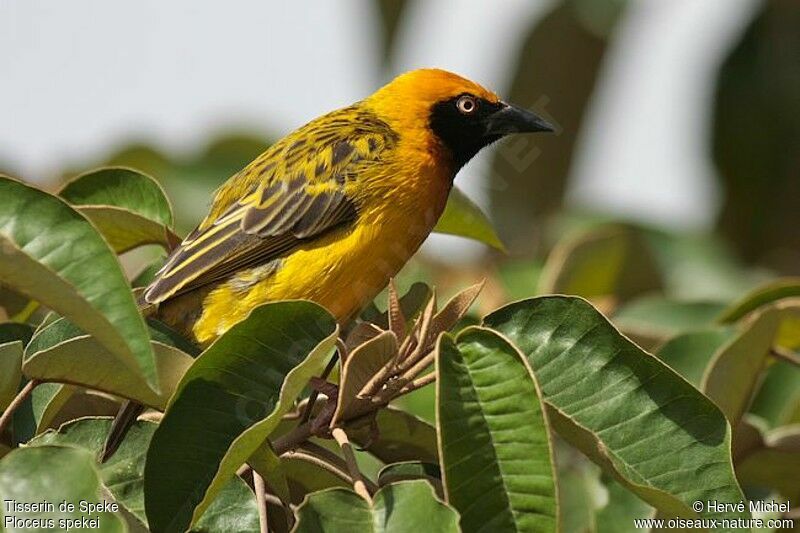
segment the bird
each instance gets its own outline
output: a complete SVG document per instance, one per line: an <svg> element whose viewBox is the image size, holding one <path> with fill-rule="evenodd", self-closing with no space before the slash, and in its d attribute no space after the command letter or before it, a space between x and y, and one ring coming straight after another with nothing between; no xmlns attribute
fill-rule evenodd
<svg viewBox="0 0 800 533"><path fill-rule="evenodd" d="M280 139L217 190L206 218L173 251L140 298L153 316L205 347L265 302L293 299L311 300L326 308L341 325L346 323L379 294L425 241L442 213L457 172L483 148L510 134L555 131L550 123L530 110L508 103L476 82L442 69L426 68L403 73L361 101L321 116Z"/></svg>

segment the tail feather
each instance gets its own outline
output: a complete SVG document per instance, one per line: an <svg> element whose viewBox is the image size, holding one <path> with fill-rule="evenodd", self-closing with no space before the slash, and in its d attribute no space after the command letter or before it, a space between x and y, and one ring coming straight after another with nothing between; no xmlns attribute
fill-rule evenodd
<svg viewBox="0 0 800 533"><path fill-rule="evenodd" d="M145 408L142 404L127 399L122 405L113 422L108 435L106 439L100 460L101 463L105 463L116 451L124 439L128 431L139 415L143 412Z"/></svg>

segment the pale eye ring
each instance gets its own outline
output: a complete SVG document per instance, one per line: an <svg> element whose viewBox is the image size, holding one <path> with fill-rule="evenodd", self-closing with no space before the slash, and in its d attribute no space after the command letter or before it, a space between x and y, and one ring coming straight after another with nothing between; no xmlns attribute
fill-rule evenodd
<svg viewBox="0 0 800 533"><path fill-rule="evenodd" d="M456 105L457 109L463 114L467 115L471 114L475 112L478 106L477 100L473 97L469 95L463 95L457 100Z"/></svg>

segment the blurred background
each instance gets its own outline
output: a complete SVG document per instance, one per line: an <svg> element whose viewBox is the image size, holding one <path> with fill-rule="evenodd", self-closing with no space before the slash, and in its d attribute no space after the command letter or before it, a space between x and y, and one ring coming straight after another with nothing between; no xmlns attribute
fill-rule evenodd
<svg viewBox="0 0 800 533"><path fill-rule="evenodd" d="M460 172L455 184L483 208L505 244L505 253L462 238L434 234L397 280L402 293L418 280L434 285L441 297L486 278L479 314L512 300L547 293L577 294L592 300L624 333L654 353L679 334L710 331L728 306L754 287L779 276L800 276L800 2L794 0L393 0L172 2L0 0L0 171L57 191L64 179L101 165L128 165L160 179L174 205L179 233L187 232L205 215L213 190L276 139L318 115L359 100L399 73L418 67L443 67L482 83L509 100L535 110L557 125L557 134L511 138L485 151ZM792 363L780 361L770 367L750 410L772 428L800 422L800 374ZM557 442L565 531L579 531L594 491L573 488L598 484L599 470L561 441ZM405 405L423 418L434 419L432 386L403 398ZM122 260L132 278L162 252L155 246L126 253ZM691 361L708 362L716 346L691 348ZM782 345L798 353L800 338L783 333Z"/></svg>
<svg viewBox="0 0 800 533"><path fill-rule="evenodd" d="M452 70L486 85L508 99L537 110L558 125L557 135L520 138L495 146L465 168L455 182L488 212L509 252L503 255L464 239L435 235L425 248L412 275L437 278L436 272L498 272L498 284L514 297L516 286L533 284L548 250L568 232L617 220L647 232L673 267L664 284L675 295L698 298L728 298L773 273L800 274L800 4L795 0L469 0L293 2L232 0L224 3L164 2L5 0L0 3L0 171L53 188L65 177L107 163L135 166L162 180L175 205L180 230L187 231L204 216L212 190L277 138L319 114L360 99L400 72L429 65Z"/></svg>

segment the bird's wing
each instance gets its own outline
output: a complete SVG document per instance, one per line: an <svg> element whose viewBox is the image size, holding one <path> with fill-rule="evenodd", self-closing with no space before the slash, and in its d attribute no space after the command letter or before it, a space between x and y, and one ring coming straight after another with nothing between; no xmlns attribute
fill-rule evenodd
<svg viewBox="0 0 800 533"><path fill-rule="evenodd" d="M145 301L159 303L179 294L226 278L237 271L258 266L290 253L295 247L355 220L358 206L348 194L348 184L360 174L381 161L382 153L397 139L386 124L354 111L347 115L343 110L317 120L278 142L231 180L217 193L211 213L176 249L145 293ZM236 198L224 205L225 198Z"/></svg>

